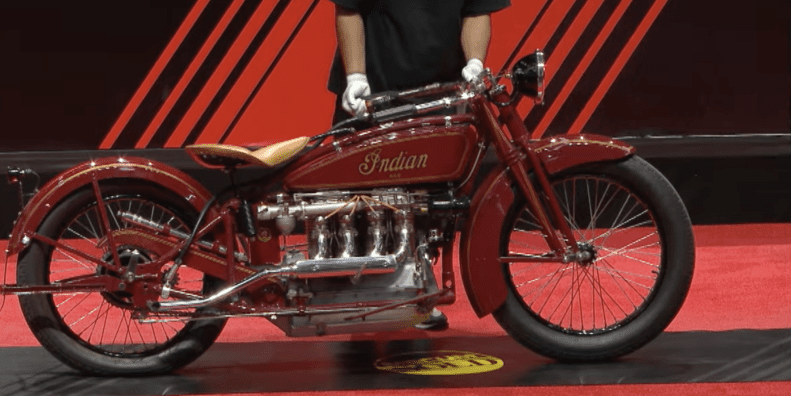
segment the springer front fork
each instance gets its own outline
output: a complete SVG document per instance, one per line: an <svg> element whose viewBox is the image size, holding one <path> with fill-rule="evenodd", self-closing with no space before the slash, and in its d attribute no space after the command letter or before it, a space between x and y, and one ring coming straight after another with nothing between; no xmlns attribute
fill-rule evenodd
<svg viewBox="0 0 791 396"><path fill-rule="evenodd" d="M482 97L474 103L478 113L484 115L491 139L499 157L509 167L512 177L527 200L528 205L542 229L545 240L554 253L554 257L544 258L504 257L504 261L514 262L525 261L579 261L582 254L575 237L564 216L540 159L529 146L530 135L515 109L516 103L507 104L500 108L500 121L506 125L512 136L513 142L506 136L498 121ZM532 169L539 185L537 186L531 181L527 174ZM497 98L507 103L507 94L504 98ZM539 188L545 192L542 196L539 192Z"/></svg>

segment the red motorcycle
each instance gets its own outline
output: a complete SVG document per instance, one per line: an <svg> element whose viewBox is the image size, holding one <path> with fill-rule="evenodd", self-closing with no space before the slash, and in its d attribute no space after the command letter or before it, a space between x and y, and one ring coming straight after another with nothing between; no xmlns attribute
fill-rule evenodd
<svg viewBox="0 0 791 396"><path fill-rule="evenodd" d="M509 74L494 77L489 71L472 83L436 84L412 90L384 93L368 98L369 113L344 122L318 136L297 138L257 149L215 144L185 148L198 164L230 174L230 186L215 195L182 171L147 159L127 157L102 158L77 165L52 179L25 205L10 235L7 254L18 255L17 284L2 286L3 294L17 294L26 320L40 343L60 360L78 370L95 375L142 375L168 372L190 363L210 347L230 317L261 316L293 337L394 330L423 322L434 307L455 302L454 247L458 233L460 275L476 315L492 315L512 337L537 353L563 361L606 360L632 352L659 335L679 311L690 286L694 262L694 243L688 212L671 184L626 144L600 135L571 135L532 140L515 108L524 96L540 102L543 97L544 57L539 50L517 62ZM234 180L235 170L247 166L259 167L260 178L241 183ZM491 146L498 160L494 167L482 167L484 154ZM512 92L498 81L508 76ZM374 125L360 130L361 121Z"/></svg>

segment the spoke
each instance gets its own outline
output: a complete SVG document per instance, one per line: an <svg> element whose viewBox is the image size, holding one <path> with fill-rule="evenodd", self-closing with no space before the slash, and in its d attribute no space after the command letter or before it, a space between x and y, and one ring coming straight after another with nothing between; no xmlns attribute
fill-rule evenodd
<svg viewBox="0 0 791 396"><path fill-rule="evenodd" d="M633 250L628 248L633 245L643 241L655 235L658 235L656 231L652 233L644 236L638 239L633 241L628 244L617 249L613 251L609 254L603 257L599 257L602 259L609 257L609 256L622 254L624 252ZM646 245L633 249L635 250L644 248L651 245L652 244ZM659 242L654 242L657 243Z"/></svg>
<svg viewBox="0 0 791 396"><path fill-rule="evenodd" d="M110 226L112 230L112 223L116 224L114 229L118 230L123 228L119 222L117 216L115 212L112 208L110 203L109 202L105 205L109 220L112 220Z"/></svg>
<svg viewBox="0 0 791 396"><path fill-rule="evenodd" d="M68 232L81 239L87 241L95 240L99 238L98 235L93 238L90 238L84 235L73 228L73 227L69 227L67 230Z"/></svg>
<svg viewBox="0 0 791 396"><path fill-rule="evenodd" d="M540 286L538 291L544 291L546 288L558 274L560 275L557 281L547 295L552 295L560 282L560 280L564 277L565 273L569 268L562 268L564 269L559 269L555 271L552 275L547 281L547 282ZM540 295L539 293L528 305L532 307ZM548 300L535 312L540 314L544 307L548 301ZM522 296L523 298L526 296Z"/></svg>
<svg viewBox="0 0 791 396"><path fill-rule="evenodd" d="M550 314L546 316L547 319L551 319L569 294L573 288L574 270L573 266L569 269L572 271L571 278L572 276L572 287L566 290L564 294L560 298L554 310ZM565 274L563 274L558 280L555 285L550 291L548 295L549 296L553 295L555 290L559 284ZM541 314L545 305L550 301L548 296L541 308L537 313ZM568 310L568 308L564 311L564 315L558 323L561 324L563 318Z"/></svg>
<svg viewBox="0 0 791 396"><path fill-rule="evenodd" d="M99 309L100 309L101 305L100 306L93 309L81 317L74 321L69 324L68 326L72 328L78 323L82 321L84 319L91 315ZM64 315L64 319L65 317L67 315ZM81 333L77 334L80 335ZM83 332L85 331L84 329Z"/></svg>
<svg viewBox="0 0 791 396"><path fill-rule="evenodd" d="M632 306L636 311L637 307L622 286L622 283L624 283L628 286L635 292L639 295L643 302L645 301L645 297L634 287L633 282L627 279L618 271L613 268L606 260L600 261L604 263L613 271L605 270L600 267L596 267L608 275L609 275L613 282L618 288L626 299ZM650 290L650 288L640 285L645 288ZM618 279L622 280L624 282L619 282Z"/></svg>
<svg viewBox="0 0 791 396"><path fill-rule="evenodd" d="M606 232L601 234L595 238L588 242L592 243L597 240L603 238L608 238L613 235L634 229L653 225L653 220L649 219L623 228L611 228ZM602 245L606 243L606 239L598 244Z"/></svg>
<svg viewBox="0 0 791 396"><path fill-rule="evenodd" d="M627 224L633 220L643 215L644 214L648 213L648 209L644 209L643 211L633 216L628 219L623 221L620 223L610 227L610 230L605 238L601 243L604 245L612 234L612 230L617 229L621 229L623 225ZM629 210L626 214L631 213L632 210L640 204L636 202Z"/></svg>
<svg viewBox="0 0 791 396"><path fill-rule="evenodd" d="M124 347L132 343L131 337L131 333L130 329L131 325L130 320L125 314L122 314L121 318L124 325L125 330L124 337L122 343ZM122 351L128 350L125 348L121 348L121 352Z"/></svg>
<svg viewBox="0 0 791 396"><path fill-rule="evenodd" d="M73 223L66 231L66 235L70 233L84 240L98 239L99 235L95 229L93 224L88 216L84 216L89 226L86 226L82 221L76 220ZM83 232L77 231L77 227L81 228ZM89 233L92 236L90 237L83 234Z"/></svg>
<svg viewBox="0 0 791 396"><path fill-rule="evenodd" d="M58 262L71 262L76 263L83 267L83 269L88 270L90 273L93 268L84 262L78 257L73 255L66 251L62 249L57 249L57 253L64 256L69 260L58 260ZM74 269L72 270L67 270L51 271L50 274L67 272L79 270L80 269ZM72 245L68 247L73 248Z"/></svg>
<svg viewBox="0 0 791 396"><path fill-rule="evenodd" d="M606 260L602 260L603 265L593 265L596 269L604 272L610 274L617 274L620 278L624 275L628 275L639 278L648 279L654 281L658 278L647 275L639 274L633 272L615 269ZM631 281L636 284L649 290L652 288L647 287L635 281ZM630 280L623 278L625 282L630 282Z"/></svg>
<svg viewBox="0 0 791 396"><path fill-rule="evenodd" d="M576 283L576 287L572 287L571 304L570 303L571 313L571 326L573 327L574 324L573 319L573 308L575 300L579 302L580 322L580 328L585 329L584 318L582 308L580 295L581 289L582 278L578 277L578 273L581 269L577 266L575 266L577 270L573 271L574 275L577 275L579 280Z"/></svg>
<svg viewBox="0 0 791 396"><path fill-rule="evenodd" d="M603 296L606 295L611 302L619 309L624 316L628 315L626 311L621 306L617 301L607 290L602 287L601 280L598 281L600 291L603 292L602 295L602 302L604 306L608 307L611 305L609 304L605 304L604 301ZM615 317L614 312L613 314L611 310L611 314Z"/></svg>
<svg viewBox="0 0 791 396"><path fill-rule="evenodd" d="M635 288L635 285L647 290L650 292L654 287L644 285L634 280L628 279L623 276L626 275L631 275L635 277L647 279L654 281L658 278L646 275L642 275L636 274L629 272L615 269L607 260L602 260L603 266L597 266L597 270L598 269L606 273L612 277L616 277L616 276L633 289L637 293L642 296L643 294Z"/></svg>
<svg viewBox="0 0 791 396"><path fill-rule="evenodd" d="M518 288L525 286L549 277L550 279L548 282L540 286L538 290L543 290L548 285L551 280L556 274L564 272L569 270L569 267L565 267L555 270L554 272L548 273L530 280L528 280L516 286ZM511 276L517 276L515 274ZM543 265L539 263L538 265ZM521 296L524 297L526 296Z"/></svg>
<svg viewBox="0 0 791 396"><path fill-rule="evenodd" d="M609 305L605 303L604 295L606 292L602 286L601 279L599 271L594 271L594 275L591 276L593 287L594 293L596 289L596 285L598 285L598 294L602 311L603 328L607 328L609 325L607 319L607 311L613 319L613 320L617 322L617 317L615 313L610 309ZM593 279L595 276L595 280ZM594 302L595 305L595 299Z"/></svg>
<svg viewBox="0 0 791 396"><path fill-rule="evenodd" d="M619 257L625 258L633 261L634 262L642 264L658 269L662 267L658 264L649 262L643 259L637 258L624 253L625 254L620 254ZM600 260L603 260L608 258L613 255L608 255L600 258ZM657 256L661 256L658 254L654 255Z"/></svg>
<svg viewBox="0 0 791 396"><path fill-rule="evenodd" d="M582 228L579 225L576 220L576 183L573 181L571 181L572 188L571 199L568 195L568 190L565 183L563 184L564 208L565 206L564 217L565 219L572 229L579 230Z"/></svg>
<svg viewBox="0 0 791 396"><path fill-rule="evenodd" d="M83 294L83 298L72 307L66 312L61 315L65 320L66 315L67 316L79 305L87 299L90 295L91 294Z"/></svg>
<svg viewBox="0 0 791 396"><path fill-rule="evenodd" d="M68 296L66 299L55 305L56 308L60 308L61 306L69 301L73 298L79 295L84 295L81 293L75 293L71 294L63 294L60 296Z"/></svg>
<svg viewBox="0 0 791 396"><path fill-rule="evenodd" d="M100 346L103 345L104 338L106 327L107 329L107 322L109 318L110 309L112 308L112 305L108 304L108 308L104 318L101 334L99 342L96 346Z"/></svg>
<svg viewBox="0 0 791 396"><path fill-rule="evenodd" d="M87 338L89 341L92 339L98 323L102 318L104 316L109 312L109 303L107 308L102 312L101 308L105 306L105 302L106 301L102 300L99 311L100 311L99 315L94 320L91 326L91 330Z"/></svg>
<svg viewBox="0 0 791 396"><path fill-rule="evenodd" d="M137 321L132 319L130 314L130 324L134 325L134 327L137 331L138 336L140 339L143 349L144 350L148 349L148 344L145 340L145 338L142 333L140 329L140 323ZM130 338L131 340L131 335Z"/></svg>
<svg viewBox="0 0 791 396"><path fill-rule="evenodd" d="M603 203L597 200L598 204L596 208L591 217L589 226L589 230L592 231L598 223L599 218L605 211L614 200L617 195L619 191L615 191L605 203ZM607 184L605 191L602 194L602 196L606 196L612 184ZM597 190L599 184L597 181Z"/></svg>
<svg viewBox="0 0 791 396"><path fill-rule="evenodd" d="M526 220L526 219L519 217L521 218L517 219L517 224L521 223L527 226L528 228L523 229L517 228L515 228L516 231L527 232L536 231L541 229L541 226L535 222ZM532 215L531 213L531 217L533 217Z"/></svg>

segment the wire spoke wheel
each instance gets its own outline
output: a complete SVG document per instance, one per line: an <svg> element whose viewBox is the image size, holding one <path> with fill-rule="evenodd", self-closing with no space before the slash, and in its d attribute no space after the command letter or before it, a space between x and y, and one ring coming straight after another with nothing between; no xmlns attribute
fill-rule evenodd
<svg viewBox="0 0 791 396"><path fill-rule="evenodd" d="M583 257L565 263L540 261L553 256L535 214L531 212L525 199L518 194L504 220L500 240L501 256L532 258L503 264L503 271L509 294L504 304L493 313L504 329L522 344L545 356L568 361L589 361L613 358L632 352L657 336L672 320L680 309L689 289L694 266L694 241L689 217L679 196L667 180L654 168L642 159L634 156L620 162L585 165L551 178L550 183L566 223L572 231ZM552 225L559 238L565 238Z"/></svg>
<svg viewBox="0 0 791 396"><path fill-rule="evenodd" d="M607 331L628 321L645 308L661 276L661 241L657 225L648 206L626 188L611 180L593 176L575 176L554 182L553 186L565 218L572 230L581 250L591 253L592 259L584 262L556 263L511 263L508 270L517 292L528 309L548 325L566 333L587 334ZM543 236L534 216L525 206L516 218L508 246L509 256L537 256L547 253Z"/></svg>
<svg viewBox="0 0 791 396"><path fill-rule="evenodd" d="M184 330L186 323L177 322L159 323L142 323L137 319L145 312L137 312L132 309L131 296L128 292L99 292L93 293L58 294L52 296L52 302L65 327L71 331L72 335L93 349L104 353L121 355L150 354L162 349L180 332ZM92 206L77 215L68 223L57 242L93 256L104 257L106 261L112 261L113 255L105 244L106 240L97 206ZM117 215L121 212L130 213L148 220L167 225L179 231L189 231L188 226L170 210L158 204L135 197L106 199L105 203L112 230L126 229L130 225ZM89 262L63 249L52 250L48 283L55 284L71 278L108 272L105 268ZM130 246L118 246L116 250L124 267L150 262L157 258L155 253L140 250ZM179 270L179 287L199 295L203 287L203 275L197 271L184 267Z"/></svg>
<svg viewBox="0 0 791 396"><path fill-rule="evenodd" d="M104 291L22 296L20 302L27 321L42 345L64 362L84 372L105 375L150 374L170 371L192 361L213 342L224 324L224 320L204 321L143 321L149 312L134 306L132 292L124 289L118 291ZM136 246L110 246L99 205L91 189L86 189L67 199L53 209L38 231L66 248L35 242L21 258L18 282L22 284L58 284L76 278L97 275L117 276L120 285L123 275L84 258L81 253L111 263L116 255L125 271L159 259L158 253ZM120 214L125 213L184 232L189 232L196 215L193 209L168 193L149 185L115 183L102 187L103 200L111 231L133 228ZM175 295L203 295L218 282L189 267L181 266L178 271ZM173 360L174 351L181 349L188 345L191 352ZM156 284L172 262L152 274Z"/></svg>

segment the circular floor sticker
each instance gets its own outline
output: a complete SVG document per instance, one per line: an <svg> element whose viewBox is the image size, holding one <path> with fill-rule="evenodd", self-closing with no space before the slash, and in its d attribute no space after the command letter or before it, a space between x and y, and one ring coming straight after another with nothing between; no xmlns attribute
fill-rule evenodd
<svg viewBox="0 0 791 396"><path fill-rule="evenodd" d="M377 369L405 374L422 375L454 375L475 374L493 371L503 367L503 361L498 358L480 353L456 351L426 351L424 352L411 352L380 359L374 363Z"/></svg>

